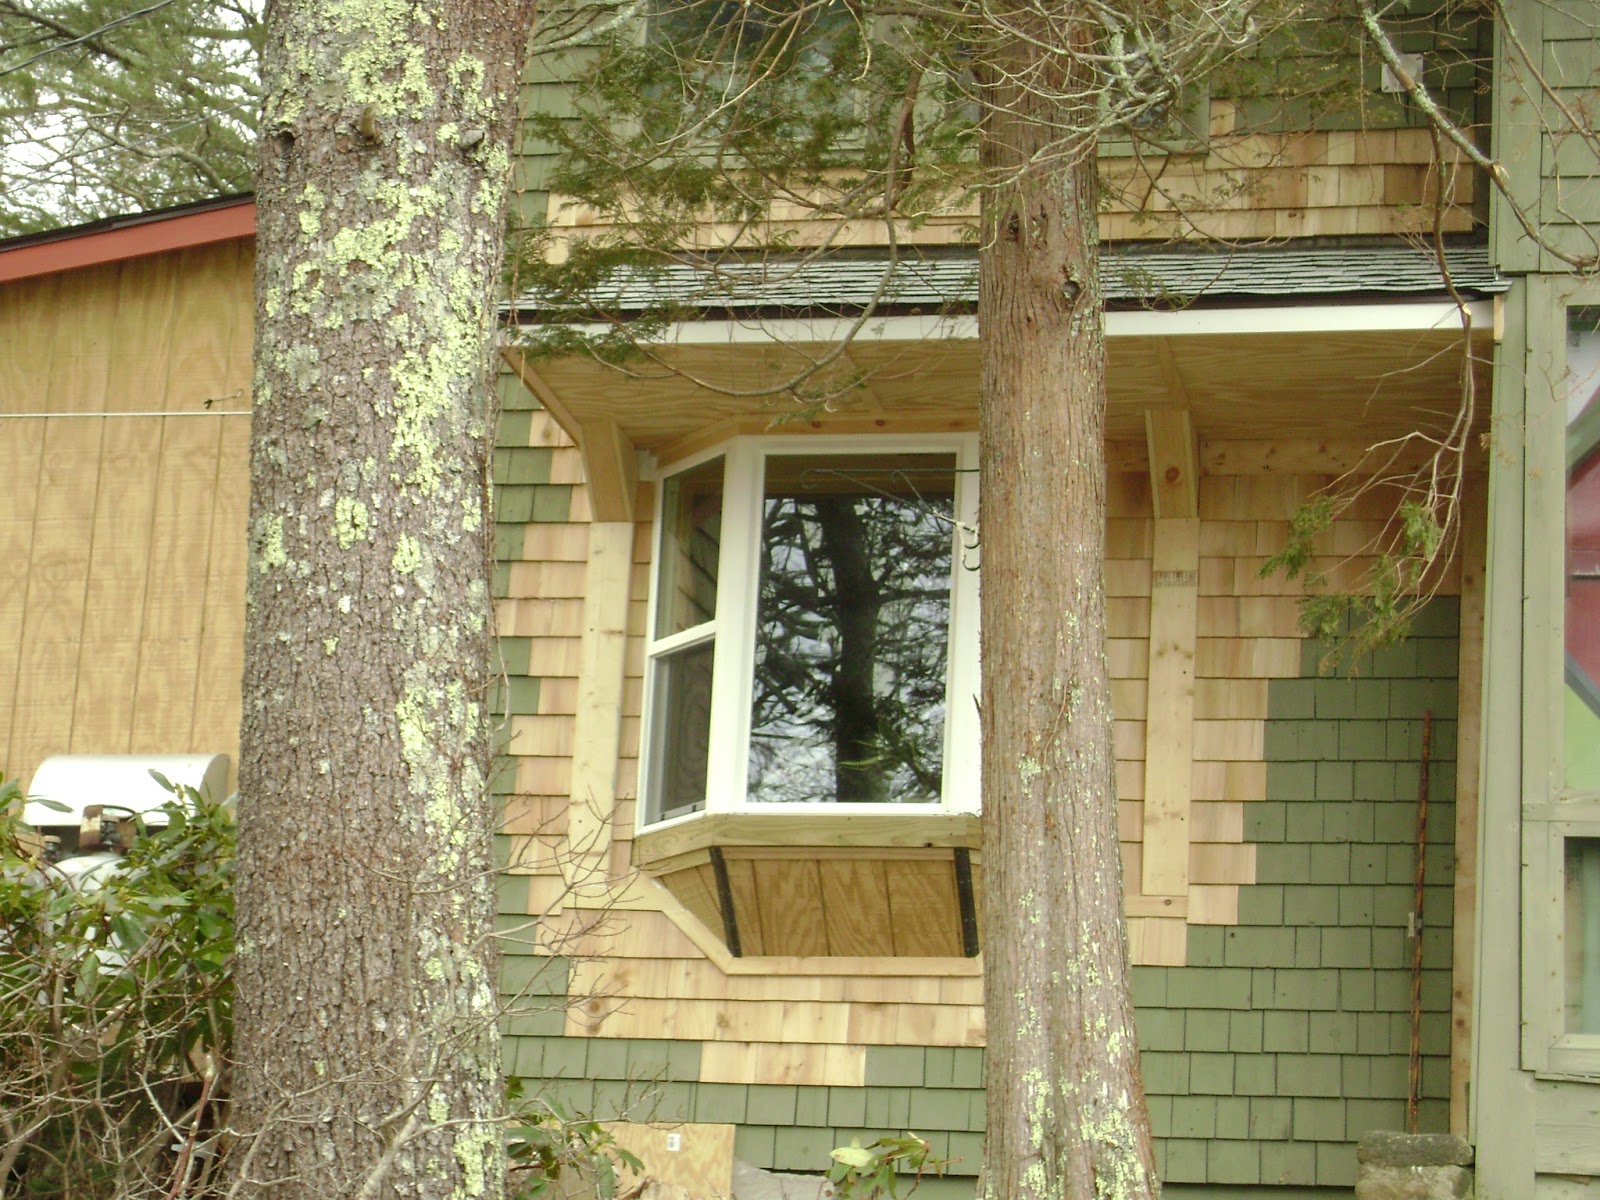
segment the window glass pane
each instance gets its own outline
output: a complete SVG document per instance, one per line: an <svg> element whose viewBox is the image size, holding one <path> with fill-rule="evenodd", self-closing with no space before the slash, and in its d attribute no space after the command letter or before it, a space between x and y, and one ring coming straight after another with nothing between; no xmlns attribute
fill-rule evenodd
<svg viewBox="0 0 1600 1200"><path fill-rule="evenodd" d="M663 518L655 636L661 638L711 621L715 612L723 498L723 459L718 458L668 478L663 485Z"/></svg>
<svg viewBox="0 0 1600 1200"><path fill-rule="evenodd" d="M1565 853L1565 881L1566 1030L1573 1033L1600 1033L1600 838L1567 839Z"/></svg>
<svg viewBox="0 0 1600 1200"><path fill-rule="evenodd" d="M766 460L748 783L751 800L767 802L936 802L941 798L956 457L947 453L884 457L773 456Z"/></svg>
<svg viewBox="0 0 1600 1200"><path fill-rule="evenodd" d="M1572 311L1568 359L1572 387L1568 395L1566 452L1567 484L1565 560L1565 703L1564 707L1565 779L1569 789L1600 789L1600 331L1596 331L1600 311L1585 309Z"/></svg>
<svg viewBox="0 0 1600 1200"><path fill-rule="evenodd" d="M673 53L686 66L752 66L767 60L814 71L825 69L835 44L855 30L856 17L843 5L810 6L759 0L657 0L650 28L652 41Z"/></svg>
<svg viewBox="0 0 1600 1200"><path fill-rule="evenodd" d="M651 820L658 820L702 807L706 796L714 642L710 639L655 658L655 694L652 740L652 785L649 789Z"/></svg>

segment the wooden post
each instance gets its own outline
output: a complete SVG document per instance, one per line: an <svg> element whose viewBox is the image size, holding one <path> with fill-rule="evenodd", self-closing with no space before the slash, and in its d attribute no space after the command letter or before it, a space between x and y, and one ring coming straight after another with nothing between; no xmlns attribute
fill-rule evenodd
<svg viewBox="0 0 1600 1200"><path fill-rule="evenodd" d="M634 530L631 521L595 521L590 527L571 772L567 871L569 887L604 880L614 815Z"/></svg>
<svg viewBox="0 0 1600 1200"><path fill-rule="evenodd" d="M564 868L568 887L605 880L614 817L632 561L637 473L636 451L630 439L612 419L580 420L520 352L506 347L501 356L528 389L575 442L582 456L591 511L576 711L574 720L568 827L568 856Z"/></svg>
<svg viewBox="0 0 1600 1200"><path fill-rule="evenodd" d="M1189 817L1193 761L1194 676L1198 597L1198 453L1187 409L1145 411L1155 521L1153 547L1142 858L1142 894L1149 896L1187 896L1189 877Z"/></svg>

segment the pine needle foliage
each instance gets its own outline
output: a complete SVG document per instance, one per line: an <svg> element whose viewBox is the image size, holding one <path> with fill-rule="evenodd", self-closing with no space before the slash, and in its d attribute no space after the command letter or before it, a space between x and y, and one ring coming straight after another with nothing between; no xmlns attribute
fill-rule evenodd
<svg viewBox="0 0 1600 1200"><path fill-rule="evenodd" d="M261 0L0 0L0 237L22 234L250 190L254 155L254 131L259 103Z"/></svg>

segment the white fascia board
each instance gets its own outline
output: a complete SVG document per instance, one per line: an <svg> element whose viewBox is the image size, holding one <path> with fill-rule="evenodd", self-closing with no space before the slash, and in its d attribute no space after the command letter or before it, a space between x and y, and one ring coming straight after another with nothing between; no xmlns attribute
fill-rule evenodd
<svg viewBox="0 0 1600 1200"><path fill-rule="evenodd" d="M1172 311L1114 311L1106 314L1107 337L1162 337L1460 330L1464 312L1472 329L1493 329L1493 300L1476 300L1460 305L1447 300L1435 301L1342 305L1289 305L1278 307L1199 308ZM848 318L783 318L768 320L714 320L681 322L651 345L704 345L833 343L853 334L856 341L975 340L978 336L978 318L971 316L874 316L861 325ZM609 325L579 326L581 332L598 335L611 331Z"/></svg>

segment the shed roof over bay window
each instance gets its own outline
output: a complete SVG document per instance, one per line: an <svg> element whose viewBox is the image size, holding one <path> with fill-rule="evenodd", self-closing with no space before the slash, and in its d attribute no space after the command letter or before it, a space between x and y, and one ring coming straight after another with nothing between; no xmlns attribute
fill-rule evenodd
<svg viewBox="0 0 1600 1200"><path fill-rule="evenodd" d="M977 953L982 866L978 816L976 431L979 345L970 292L948 258L923 265L870 317L862 311L886 265L850 260L803 282L782 277L748 308L693 293L674 297L702 313L671 326L619 369L583 355L537 356L514 335L506 359L583 452L590 504L589 593L595 647L617 642L590 700L581 699L573 738L572 813L597 845L619 793L617 724L628 604L637 606L645 692L631 857L734 955L952 958ZM1177 583L1139 601L1144 629L1174 640L1158 664L1125 667L1149 720L1123 724L1145 789L1127 840L1128 911L1178 939L1148 961L1182 961L1181 930L1192 899L1189 838L1198 479L1205 472L1334 476L1361 462L1371 444L1453 416L1466 329L1482 386L1498 281L1469 247L1456 262L1452 298L1413 249L1389 245L1288 252L1179 250L1112 259L1112 273L1138 258L1151 294L1185 301L1143 308L1126 297L1108 315L1108 468L1147 476L1155 552L1139 565ZM649 567L629 580L637 523L650 521ZM654 285L689 289L701 279L687 269ZM800 396L782 384L804 374Z"/></svg>

